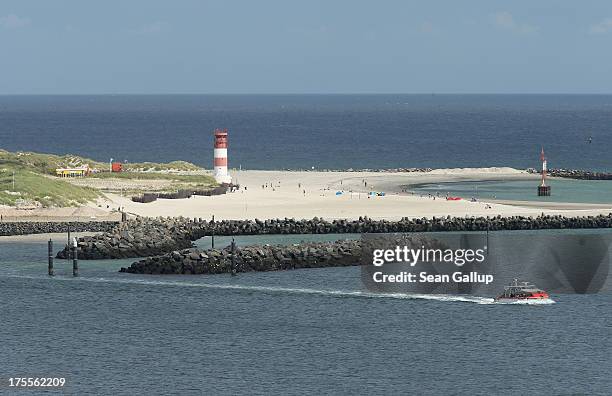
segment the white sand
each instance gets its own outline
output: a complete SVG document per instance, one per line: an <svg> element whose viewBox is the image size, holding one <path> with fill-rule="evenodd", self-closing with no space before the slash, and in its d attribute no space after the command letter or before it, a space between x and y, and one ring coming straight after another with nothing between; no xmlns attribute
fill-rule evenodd
<svg viewBox="0 0 612 396"><path fill-rule="evenodd" d="M443 198L434 199L401 193L402 186L411 184L479 180L533 180L535 187L539 176L510 168L473 168L469 169L439 169L425 173L333 172L245 171L232 171L233 180L242 186L240 191L220 196L170 200L160 200L146 204L134 203L129 198L114 194L106 194L107 198L80 208L21 210L10 208L0 208L4 221L119 220L120 214L111 211L121 206L126 212L146 216L177 216L210 218L214 214L217 219L247 219L294 218L299 219L317 217L328 219L344 218L351 219L366 216L376 219L398 220L402 217L523 215L560 214L568 216L606 214L612 212L612 205L524 202L514 201L492 202L447 201ZM369 191L385 192L386 196L367 197ZM342 191L342 195L336 195L336 191Z"/></svg>
<svg viewBox="0 0 612 396"><path fill-rule="evenodd" d="M78 207L53 208L20 209L4 206L0 207L0 215L2 215L2 221L108 221L118 221L121 217L120 213L111 213L112 205L107 210L106 205L112 202L101 199L96 203L91 203L90 205Z"/></svg>
<svg viewBox="0 0 612 396"><path fill-rule="evenodd" d="M241 191L214 197L195 197L177 200L160 200L145 204L135 203L127 198L107 193L114 206L122 206L127 212L147 216L177 216L209 218L214 214L216 219L230 219L311 218L316 216L328 219L345 218L352 219L367 215L372 218L395 220L403 217L470 216L562 214L567 215L589 215L612 212L612 206L577 205L569 209L565 206L546 205L540 208L532 202L527 206L492 203L488 210L485 202L447 201L442 198L434 199L397 193L402 185L445 181L501 179L531 179L535 182L539 176L508 168L483 168L479 169L447 169L424 173L329 172L245 171L231 173L235 180L242 186ZM387 196L368 198L367 194L369 190L386 192ZM275 187L261 188L267 183ZM336 191L344 191L342 195L335 195Z"/></svg>
<svg viewBox="0 0 612 396"><path fill-rule="evenodd" d="M67 241L67 233L44 233L42 234L30 234L24 235L4 236L0 236L0 242L4 243L5 242L29 242L38 243L45 242L52 238L55 244L54 249L58 247L61 248ZM90 236L98 233L93 232L71 232L71 238L75 237Z"/></svg>

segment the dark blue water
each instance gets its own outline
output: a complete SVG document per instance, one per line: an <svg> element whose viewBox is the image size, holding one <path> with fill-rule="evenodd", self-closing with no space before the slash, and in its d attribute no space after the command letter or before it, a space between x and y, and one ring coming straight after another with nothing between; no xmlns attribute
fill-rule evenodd
<svg viewBox="0 0 612 396"><path fill-rule="evenodd" d="M612 96L608 95L214 95L108 96L0 96L0 147L6 149L81 154L103 162L111 158L132 161L157 161L186 160L207 167L212 164L211 131L215 128L228 128L230 132L230 166L254 169L307 168L472 167L490 166L539 167L540 146L544 146L549 158L549 166L603 170L612 170L612 156L608 155L612 144ZM590 135L594 142L586 143Z"/></svg>
<svg viewBox="0 0 612 396"><path fill-rule="evenodd" d="M141 276L116 272L131 261L81 261L81 278L72 279L69 262L56 260L56 278L46 277L46 243L0 243L0 289L3 293L0 308L0 376L66 376L68 394L366 394L470 395L569 394L608 395L612 388L612 354L610 310L612 295L555 295L556 304L536 306L487 304L480 301L428 300L376 295L362 290L359 267L242 274L234 278L227 276ZM257 242L259 237L243 237L238 244ZM300 236L274 237L288 242ZM228 238L219 238L219 244L228 243Z"/></svg>

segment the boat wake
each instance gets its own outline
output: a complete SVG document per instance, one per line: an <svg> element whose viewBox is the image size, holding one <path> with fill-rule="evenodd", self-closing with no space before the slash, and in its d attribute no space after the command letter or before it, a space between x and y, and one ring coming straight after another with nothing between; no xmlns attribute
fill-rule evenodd
<svg viewBox="0 0 612 396"><path fill-rule="evenodd" d="M365 291L337 290L302 288L248 285L206 283L179 281L163 281L139 279L128 279L97 277L82 277L74 278L70 277L56 276L52 280L67 281L83 281L99 283L112 283L183 287L197 287L210 289L248 291L275 294L303 294L316 295L340 298L374 298L416 300L427 300L447 302L457 302L472 303L484 305L497 304L515 304L532 305L553 304L554 300L530 300L507 302L499 302L487 297L431 294L391 293L377 293ZM49 279L48 277L42 276L15 275L11 274L3 277L14 278L39 279Z"/></svg>

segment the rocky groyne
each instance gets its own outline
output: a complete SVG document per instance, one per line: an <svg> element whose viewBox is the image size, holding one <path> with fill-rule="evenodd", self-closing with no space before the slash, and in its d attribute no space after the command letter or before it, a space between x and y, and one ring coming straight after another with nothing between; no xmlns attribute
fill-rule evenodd
<svg viewBox="0 0 612 396"><path fill-rule="evenodd" d="M199 239L203 234L202 227L194 225L197 223L183 218L159 218L155 219L138 217L118 224L106 232L97 235L78 238L78 258L83 259L117 259L122 258L145 257L163 254L178 249L184 249L192 246L191 240ZM57 254L57 258L69 258L69 249L66 247Z"/></svg>
<svg viewBox="0 0 612 396"><path fill-rule="evenodd" d="M69 230L72 232L106 232L115 228L118 224L118 222L107 221L77 222L25 222L0 222L0 236L6 236L51 233L65 233Z"/></svg>
<svg viewBox="0 0 612 396"><path fill-rule="evenodd" d="M215 274L233 272L270 271L306 268L314 268L359 265L362 250L361 241L355 240L344 240L333 242L309 243L295 244L286 246L280 245L259 245L236 248L233 255L230 247L223 249L212 249L202 250L195 248L172 252L161 256L148 258L134 263L129 267L121 268L120 272L147 274Z"/></svg>
<svg viewBox="0 0 612 396"><path fill-rule="evenodd" d="M612 180L612 173L598 172L586 171L582 170L560 169L553 169L549 171L550 176L557 177L576 179L585 180Z"/></svg>
<svg viewBox="0 0 612 396"><path fill-rule="evenodd" d="M583 170L567 169L548 169L548 175L552 177L567 178L571 179L586 180L612 180L612 173L600 172L596 172ZM535 169L531 168L527 170L530 173L540 173Z"/></svg>
<svg viewBox="0 0 612 396"><path fill-rule="evenodd" d="M231 245L221 249L203 249L194 248L171 252L161 256L147 258L136 262L126 268L121 268L120 272L147 274L212 274L288 270L294 269L351 266L361 265L365 261L370 262L373 249L387 248L392 249L399 246L434 248L447 248L442 242L429 236L403 234L390 236L371 236L357 240L340 240L333 242L314 242L285 245L257 245L241 247L235 246L233 251Z"/></svg>
<svg viewBox="0 0 612 396"><path fill-rule="evenodd" d="M212 222L200 219L174 218L137 218L120 223L110 230L98 235L79 238L78 243L79 255L80 259L106 259L154 256L188 248L193 246L191 242L211 234L228 236L249 235L296 234L394 233L468 231L476 231L566 229L583 229L612 228L612 214L580 217L548 216L528 217L524 216L496 217L489 218L475 217L404 218L398 221L376 220L365 217L353 220L337 220L329 221L317 218L303 220L287 219L261 220L227 220ZM68 253L65 248L57 257L66 258Z"/></svg>
<svg viewBox="0 0 612 396"><path fill-rule="evenodd" d="M462 217L404 218L398 221L380 220L375 220L365 217L354 220L339 220L327 221L316 217L310 220L279 219L269 220L226 220L214 223L215 233L219 235L254 235L277 234L319 234L342 233L380 233L403 232L471 231L500 230L523 230L577 228L612 228L612 214L606 215L579 217L549 216L528 217L524 216L514 216L506 217L498 216L490 218L480 217ZM211 223L203 224L209 233L212 228Z"/></svg>

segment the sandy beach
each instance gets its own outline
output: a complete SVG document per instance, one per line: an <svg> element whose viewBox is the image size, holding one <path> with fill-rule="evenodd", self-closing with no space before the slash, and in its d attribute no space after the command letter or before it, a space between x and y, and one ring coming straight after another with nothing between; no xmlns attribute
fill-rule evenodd
<svg viewBox="0 0 612 396"><path fill-rule="evenodd" d="M612 204L592 204L525 201L505 201L489 200L474 202L468 200L448 201L442 196L436 198L416 195L406 190L406 186L427 183L499 180L533 180L535 186L540 176L511 168L464 168L458 169L437 169L430 172L365 172L265 171L252 170L231 172L235 183L239 183L241 187L239 191L212 197L197 196L187 199L162 199L146 204L132 202L129 197L107 192L106 197L88 205L76 208L54 208L23 210L5 207L0 209L4 221L85 221L118 220L121 215L116 211L119 207L131 214L151 217L164 216L176 216L210 218L214 214L216 219L252 219L293 218L300 219L318 217L329 219L353 219L364 215L374 219L396 220L405 217L475 216L560 214L568 216L606 214L612 212ZM384 192L385 196L371 196L369 192Z"/></svg>
<svg viewBox="0 0 612 396"><path fill-rule="evenodd" d="M129 213L146 216L177 216L209 218L214 214L216 219L230 219L311 218L316 216L328 219L346 218L350 219L366 216L376 219L396 220L403 217L525 215L554 214L571 215L592 215L612 212L612 205L573 204L548 202L540 205L536 202L517 203L513 202L470 202L466 200L448 201L443 198L422 197L402 191L402 186L423 183L494 180L533 180L536 184L539 176L510 168L473 168L469 169L440 169L425 173L341 172L247 171L233 171L233 180L241 185L241 190L221 196L207 197L195 196L189 199L175 200L159 200L148 204L134 203L129 198L107 193L111 207L120 206ZM385 192L385 196L368 196L369 191Z"/></svg>
<svg viewBox="0 0 612 396"><path fill-rule="evenodd" d="M49 222L58 221L117 221L121 219L121 214L111 209L117 209L110 206L111 202L106 199L101 199L97 202L78 207L21 209L5 206L0 206L0 214L4 222L27 221Z"/></svg>
<svg viewBox="0 0 612 396"><path fill-rule="evenodd" d="M20 243L28 242L35 243L40 243L48 241L50 239L57 243L67 243L67 233L43 233L41 234L15 235L7 236L0 236L0 242L7 243L11 242ZM74 237L79 238L85 236L89 236L97 234L94 232L71 232L71 238Z"/></svg>

